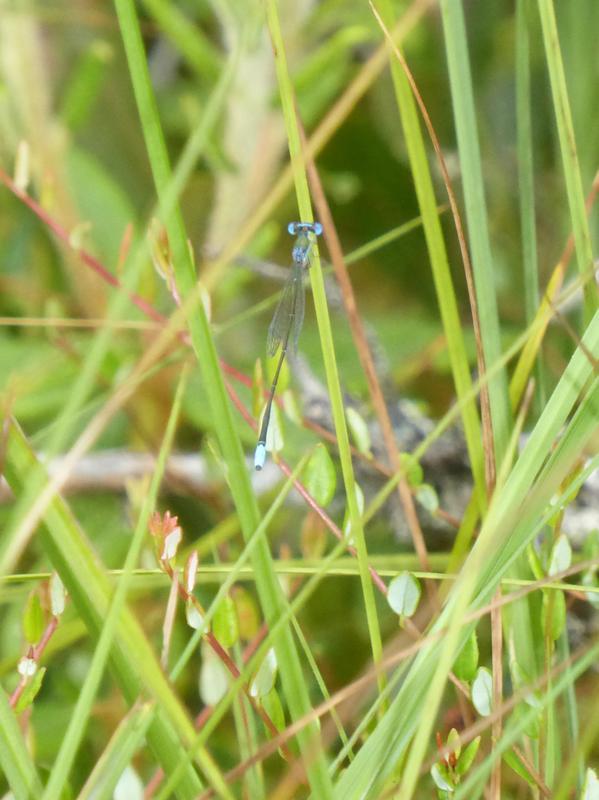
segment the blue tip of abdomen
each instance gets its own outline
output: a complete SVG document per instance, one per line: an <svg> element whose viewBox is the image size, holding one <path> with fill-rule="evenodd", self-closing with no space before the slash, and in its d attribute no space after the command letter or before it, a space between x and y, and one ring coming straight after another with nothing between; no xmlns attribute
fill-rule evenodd
<svg viewBox="0 0 599 800"><path fill-rule="evenodd" d="M265 462L266 456L266 448L264 443L259 442L256 448L254 458L254 465L256 470L260 471L263 467Z"/></svg>

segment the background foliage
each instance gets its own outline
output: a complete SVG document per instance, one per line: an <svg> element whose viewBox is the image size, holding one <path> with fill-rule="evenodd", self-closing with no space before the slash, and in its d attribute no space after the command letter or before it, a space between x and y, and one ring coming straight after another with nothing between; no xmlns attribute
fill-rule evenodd
<svg viewBox="0 0 599 800"><path fill-rule="evenodd" d="M0 379L3 416L0 461L13 494L0 505L2 788L18 797L111 796L118 780L122 796L194 797L210 785L219 796L286 797L481 796L598 795L589 767L597 766L596 636L591 635L599 533L564 526L562 513L597 465L599 320L591 254L596 253L599 71L596 55L599 9L595 0L475 3L453 0L376 3L377 13L397 37L438 137L466 231L476 290L493 430L473 407L482 385L470 381L480 367L460 243L439 160L414 107L404 71L369 3L157 1L4 2L0 3L0 238ZM291 255L286 223L312 211L298 121L304 126L349 272L365 337L355 336L328 260L335 260L330 224L312 265L299 364L284 371L283 471L273 465L255 477L251 464L262 395L273 367L264 361L266 330ZM467 509L460 503L442 537L435 523L444 475L420 472L417 462L442 435L447 415L465 433L477 491ZM370 345L404 469L380 432L380 413L361 360ZM184 536L175 559L165 558L156 510L176 515ZM174 475L166 457L177 452L198 455L199 484ZM492 598L558 575L554 582L489 615ZM317 724L310 710L346 686L351 700ZM399 428L407 398L415 403L423 430L414 440ZM63 614L50 601L47 574L57 572L70 595ZM272 734L309 715L306 724L267 754L261 749ZM97 459L83 489L80 456L110 454L106 473ZM473 479L450 461L442 468L467 496ZM195 548L200 564L195 586L185 588L182 569ZM144 478L127 469L129 454L155 456ZM416 642L420 650L378 672L371 667ZM36 462L67 455L50 482ZM175 568L182 581L177 611L167 611ZM425 521L421 550L409 514L410 502ZM232 676L250 658L262 630L262 648L237 683ZM23 678L25 655L47 672ZM585 618L581 642L567 635L566 608L571 628ZM502 721L484 718L514 695ZM451 445L465 464L466 448L459 433ZM241 777L226 773L257 752ZM291 470L311 496L292 493ZM193 635L194 608L207 627ZM532 435L518 447L521 427Z"/></svg>

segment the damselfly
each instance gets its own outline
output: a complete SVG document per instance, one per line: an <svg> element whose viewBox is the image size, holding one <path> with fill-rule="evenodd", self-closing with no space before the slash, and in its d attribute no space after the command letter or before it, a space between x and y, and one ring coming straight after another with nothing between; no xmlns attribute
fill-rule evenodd
<svg viewBox="0 0 599 800"><path fill-rule="evenodd" d="M303 323L305 307L304 281L304 270L309 267L310 252L316 237L322 233L322 225L318 223L293 222L288 224L288 232L296 238L292 250L292 265L289 276L269 327L267 341L267 352L270 357L274 356L280 346L281 350L262 420L257 447L255 451L254 464L256 470L261 470L264 465L266 456L266 442L273 401L282 365L288 351L296 354L300 331Z"/></svg>

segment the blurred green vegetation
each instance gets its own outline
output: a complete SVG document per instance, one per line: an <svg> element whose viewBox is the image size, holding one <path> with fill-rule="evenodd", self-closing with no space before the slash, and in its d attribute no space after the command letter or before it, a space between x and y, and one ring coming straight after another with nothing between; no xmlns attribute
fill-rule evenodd
<svg viewBox="0 0 599 800"><path fill-rule="evenodd" d="M45 451L104 321L115 289L83 263L78 251L83 248L120 280L138 243L149 240L134 290L166 317L176 311L176 302L153 266L151 220L158 216L156 193L118 23L111 3L0 0L0 165L5 173L23 177L22 188L67 235L63 241L5 183L0 188L0 384L4 414L14 414L37 451ZM218 119L180 194L181 210L200 279L205 277L218 355L251 381L257 359L263 359L272 308L251 310L279 290L290 256L287 222L298 217L292 185L231 261L210 270L262 206L289 159L270 42L261 3L143 0L137 4L160 120L173 165L205 117L219 79L236 51L239 57ZM504 350L528 324L525 300L516 129L516 22L513 1L464 3L493 258L493 272ZM369 254L349 267L359 311L376 346L377 362L391 406L410 397L429 418L440 419L456 398L423 228L419 227ZM340 120L316 161L344 252L348 254L420 214L389 70L385 67L347 117ZM331 1L295 3L281 0L279 10L301 118L310 137L384 39L367 3ZM529 25L534 193L539 286L544 288L567 243L571 225L541 29L535 3L530 3ZM207 466L207 486L197 494L166 487L158 504L179 514L187 547L235 516L225 466L201 375L194 365L182 406L174 449L202 453ZM599 63L596 52L599 12L597 0L554 3L584 191L589 193L599 164ZM331 693L358 676L371 657L358 579L337 576L322 584L298 617ZM187 348L176 343L103 430L94 448L158 452ZM431 118L462 204L459 163L440 9L433 3L402 45ZM38 763L52 764L93 651L82 630L48 660L48 674L31 719ZM128 304L125 325L115 327L83 405L72 418L60 451L67 451L157 338L138 308ZM122 567L145 485L133 482L116 493L87 492L72 498L72 508L95 552L109 570ZM70 778L77 793L126 709L110 677L103 679L93 718ZM340 384L368 419L371 415L368 391L343 308L331 306ZM583 330L579 303L566 312L576 336L559 324L551 325L542 345L543 391L551 395ZM9 693L17 683L13 665L23 650L17 627L27 595L3 588L2 680ZM472 373L476 370L476 355L462 261L451 216L444 208L441 218ZM278 512L269 535L274 558L302 555L299 537L308 507L293 505ZM134 588L133 605L159 654L167 580L154 592ZM325 383L319 336L309 296L300 349L315 377ZM232 718L227 717L212 741L212 755L223 771L239 761ZM368 532L370 552L381 554L411 549L394 538L387 516L378 514ZM192 715L201 709L196 681L201 659L194 654L176 688ZM244 548L235 522L229 537L206 552L206 560L233 562ZM294 463L319 437L287 420L289 460ZM19 572L49 570L48 556L35 537L19 563ZM377 606L385 641L395 634L398 620L379 596ZM173 632L173 663L188 642L188 630L180 614ZM237 414L236 427L248 454L253 451L255 432ZM431 146L426 140L439 204L447 199ZM256 390L233 382L242 400L255 416ZM0 525L8 530L15 520L12 501L0 506ZM145 753L137 761L145 782L150 779L155 762ZM345 498L339 496L329 511L342 526ZM599 210L590 210L589 224L596 252ZM286 770L269 759L268 787ZM198 589L207 608L216 591L208 585ZM397 19L415 4L394 0ZM543 408L537 405L525 421L531 429ZM70 607L61 625L75 626L77 616ZM149 544L142 565L155 568ZM316 697L316 680L307 678L309 693ZM516 797L508 782L501 797ZM429 779L418 796L431 796Z"/></svg>

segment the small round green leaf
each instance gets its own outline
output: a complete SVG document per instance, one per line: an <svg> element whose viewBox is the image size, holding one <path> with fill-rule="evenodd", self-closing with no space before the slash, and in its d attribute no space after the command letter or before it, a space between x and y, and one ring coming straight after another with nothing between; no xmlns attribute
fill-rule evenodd
<svg viewBox="0 0 599 800"><path fill-rule="evenodd" d="M50 594L51 612L53 616L60 616L64 611L65 605L66 591L58 573L53 572L50 578Z"/></svg>
<svg viewBox="0 0 599 800"><path fill-rule="evenodd" d="M400 460L401 466L405 471L406 477L409 484L412 488L418 488L423 480L423 471L419 462L409 453L401 453Z"/></svg>
<svg viewBox="0 0 599 800"><path fill-rule="evenodd" d="M490 671L485 666L478 669L471 688L471 695L473 704L478 713L482 716L486 716L490 715L492 708L492 676Z"/></svg>
<svg viewBox="0 0 599 800"><path fill-rule="evenodd" d="M232 598L235 604L238 622L238 626L240 637L245 641L250 641L257 633L260 627L260 618L258 608L254 598L243 586L235 586L232 591Z"/></svg>
<svg viewBox="0 0 599 800"><path fill-rule="evenodd" d="M560 590L550 591L543 592L543 597L541 618L543 630L548 632L554 642L561 636L566 624L566 605L564 593Z"/></svg>
<svg viewBox="0 0 599 800"><path fill-rule="evenodd" d="M193 630L199 630L204 625L204 616L191 599L186 604L186 617L187 623Z"/></svg>
<svg viewBox="0 0 599 800"><path fill-rule="evenodd" d="M436 490L429 484L423 483L417 488L415 497L418 503L431 514L433 514L438 510L439 504L439 499Z"/></svg>
<svg viewBox="0 0 599 800"><path fill-rule="evenodd" d="M431 776L438 789L442 791L453 792L455 788L449 768L444 763L435 763L431 769Z"/></svg>
<svg viewBox="0 0 599 800"><path fill-rule="evenodd" d="M331 458L325 446L321 444L317 445L304 470L304 483L306 488L320 506L325 506L330 503L335 493L336 485L336 476L335 467Z"/></svg>
<svg viewBox="0 0 599 800"><path fill-rule="evenodd" d="M37 591L32 591L28 598L23 617L23 629L24 635L28 643L35 644L39 641L43 633L45 624L44 615L39 595Z"/></svg>
<svg viewBox="0 0 599 800"><path fill-rule="evenodd" d="M274 687L270 692L261 698L260 703L263 708L268 715L278 731L282 731L285 727L285 719L283 707L277 690ZM273 736L270 730L266 729L269 736Z"/></svg>
<svg viewBox="0 0 599 800"><path fill-rule="evenodd" d="M231 597L227 595L218 603L214 616L212 627L213 633L224 648L228 648L234 645L237 641L239 637L239 629L235 604Z"/></svg>
<svg viewBox="0 0 599 800"><path fill-rule="evenodd" d="M581 798L581 800L599 800L599 779L595 770L591 768L587 768Z"/></svg>
<svg viewBox="0 0 599 800"><path fill-rule="evenodd" d="M114 800L143 800L144 796L144 787L143 783L135 770L129 764L120 777L114 790L113 797Z"/></svg>
<svg viewBox="0 0 599 800"><path fill-rule="evenodd" d="M461 650L456 659L453 666L453 671L458 678L469 683L474 679L478 665L479 653L476 631L473 631Z"/></svg>
<svg viewBox="0 0 599 800"><path fill-rule="evenodd" d="M271 648L267 653L254 678L250 687L250 693L252 697L263 697L271 691L275 683L277 672L277 662L274 649Z"/></svg>
<svg viewBox="0 0 599 800"><path fill-rule="evenodd" d="M344 534L347 540L350 545L355 545L355 543L351 529L351 521L348 508L346 510L343 527ZM355 483L354 482L356 499L359 514L362 515L364 511L364 495L359 484Z"/></svg>
<svg viewBox="0 0 599 800"><path fill-rule="evenodd" d="M371 438L367 423L357 410L349 406L346 410L346 417L349 429L353 440L359 452L367 455L371 455Z"/></svg>
<svg viewBox="0 0 599 800"><path fill-rule="evenodd" d="M202 652L203 656L199 679L199 691L202 701L209 706L214 706L220 701L227 691L229 683L229 674L221 661L209 647L203 647Z"/></svg>
<svg viewBox="0 0 599 800"><path fill-rule="evenodd" d="M564 534L560 534L553 545L549 561L548 576L554 575L566 569L571 565L572 555L572 549L568 538Z"/></svg>
<svg viewBox="0 0 599 800"><path fill-rule="evenodd" d="M419 582L410 572L402 572L391 581L388 589L387 600L394 612L402 616L410 617L414 614L417 608L421 594L421 587Z"/></svg>

